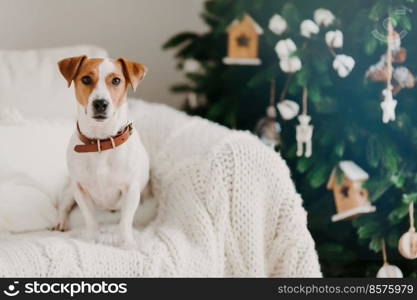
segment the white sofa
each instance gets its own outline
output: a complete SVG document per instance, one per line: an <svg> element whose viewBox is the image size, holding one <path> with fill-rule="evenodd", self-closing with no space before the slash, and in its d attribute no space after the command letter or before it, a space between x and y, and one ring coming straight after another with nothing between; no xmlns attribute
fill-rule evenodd
<svg viewBox="0 0 417 300"><path fill-rule="evenodd" d="M265 146L249 133L233 131L199 118L189 116L163 105L151 104L135 99L130 100L131 117L151 158L151 177L157 208L156 217L147 225L134 229L138 248L129 251L118 248L113 242L116 234L110 220L102 225L98 242L86 241L79 238L80 228L76 228L67 233L53 232L47 230L56 220L55 204L60 191L68 178L65 165L66 140L74 127L72 91L67 89L56 68L55 62L62 57L83 54L94 56L106 56L105 51L92 47L74 47L65 49L8 53L0 52L0 141L8 141L0 151L0 233L0 277L68 277L246 277L320 277L321 273L314 244L306 225L306 216L300 196L296 192L286 165L279 155ZM39 135L48 136L42 142Z"/></svg>

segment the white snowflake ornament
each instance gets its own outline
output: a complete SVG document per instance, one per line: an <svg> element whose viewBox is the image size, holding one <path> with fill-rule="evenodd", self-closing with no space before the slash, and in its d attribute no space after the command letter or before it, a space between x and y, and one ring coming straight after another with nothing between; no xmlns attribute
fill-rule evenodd
<svg viewBox="0 0 417 300"><path fill-rule="evenodd" d="M285 19L281 16L277 14L276 14L270 19L269 24L269 29L274 33L278 35L280 35L286 31L287 27L287 23Z"/></svg>
<svg viewBox="0 0 417 300"><path fill-rule="evenodd" d="M389 89L384 89L382 93L383 93L384 99L381 103L380 105L383 112L383 123L387 123L391 121L395 121L396 118L395 111L397 104L397 100L393 99L392 91Z"/></svg>
<svg viewBox="0 0 417 300"><path fill-rule="evenodd" d="M307 19L302 22L300 26L300 31L301 35L307 38L310 38L312 34L318 34L319 32L319 27L314 21Z"/></svg>
<svg viewBox="0 0 417 300"><path fill-rule="evenodd" d="M297 152L297 156L300 157L304 154L304 156L308 158L312 155L312 140L313 130L314 126L310 125L309 122L311 121L311 117L308 115L302 114L297 117L300 123L300 124L296 126L296 130ZM304 148L304 144L305 146L305 151Z"/></svg>

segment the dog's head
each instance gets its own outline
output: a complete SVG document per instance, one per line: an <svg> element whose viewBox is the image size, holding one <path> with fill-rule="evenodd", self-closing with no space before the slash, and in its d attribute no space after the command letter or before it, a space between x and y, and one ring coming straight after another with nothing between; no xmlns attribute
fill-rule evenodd
<svg viewBox="0 0 417 300"><path fill-rule="evenodd" d="M83 112L90 118L99 122L103 122L113 116L117 110L126 100L129 84L135 90L139 83L144 77L147 71L146 67L140 63L132 62L123 57L116 59L88 58L84 55L82 56L66 58L59 61L58 64L60 71L68 83L69 88L74 81L76 99L83 108Z"/></svg>

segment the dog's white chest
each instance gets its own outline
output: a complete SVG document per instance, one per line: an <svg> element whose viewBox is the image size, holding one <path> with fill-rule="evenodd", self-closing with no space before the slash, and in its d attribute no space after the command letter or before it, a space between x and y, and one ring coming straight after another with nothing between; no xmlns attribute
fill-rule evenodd
<svg viewBox="0 0 417 300"><path fill-rule="evenodd" d="M96 206L103 209L115 210L120 208L120 200L125 186L122 182L127 182L128 176L126 176L127 170L123 170L123 166L118 164L118 160L113 158L112 155L101 155L94 159L87 159L86 164L79 169L78 176L83 187L87 190Z"/></svg>
<svg viewBox="0 0 417 300"><path fill-rule="evenodd" d="M149 164L147 155L137 135L134 132L127 142L117 148L100 152L90 153L77 153L73 151L73 146L79 142L72 139L68 151L68 165L71 176L74 181L81 184L91 198L95 206L102 209L111 210L116 210L120 209L122 196L130 184L138 184L142 190L148 179Z"/></svg>

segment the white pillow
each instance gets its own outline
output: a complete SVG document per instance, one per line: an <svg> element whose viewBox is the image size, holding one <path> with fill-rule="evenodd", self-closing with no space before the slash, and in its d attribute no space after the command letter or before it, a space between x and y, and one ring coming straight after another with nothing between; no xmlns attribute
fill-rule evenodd
<svg viewBox="0 0 417 300"><path fill-rule="evenodd" d="M66 82L60 73L57 64L59 60L66 57L77 56L85 54L91 57L108 57L107 53L104 49L92 46L73 46L71 47L18 51L0 51L0 108L9 107L18 109L22 113L25 118L39 118L43 117L50 118L69 117L74 118L75 114L74 94L73 89L68 88Z"/></svg>
<svg viewBox="0 0 417 300"><path fill-rule="evenodd" d="M16 174L13 176L0 179L0 232L13 233L25 232L45 229L50 228L56 223L57 215L57 211L52 199L48 193L42 190L41 186L32 178L27 177L23 174Z"/></svg>
<svg viewBox="0 0 417 300"><path fill-rule="evenodd" d="M57 121L32 120L0 127L0 140L2 141L0 149L0 232L4 231L17 232L37 230L49 228L56 224L56 202L61 192L69 180L66 163L66 151L68 142L74 130L75 122L69 119Z"/></svg>

